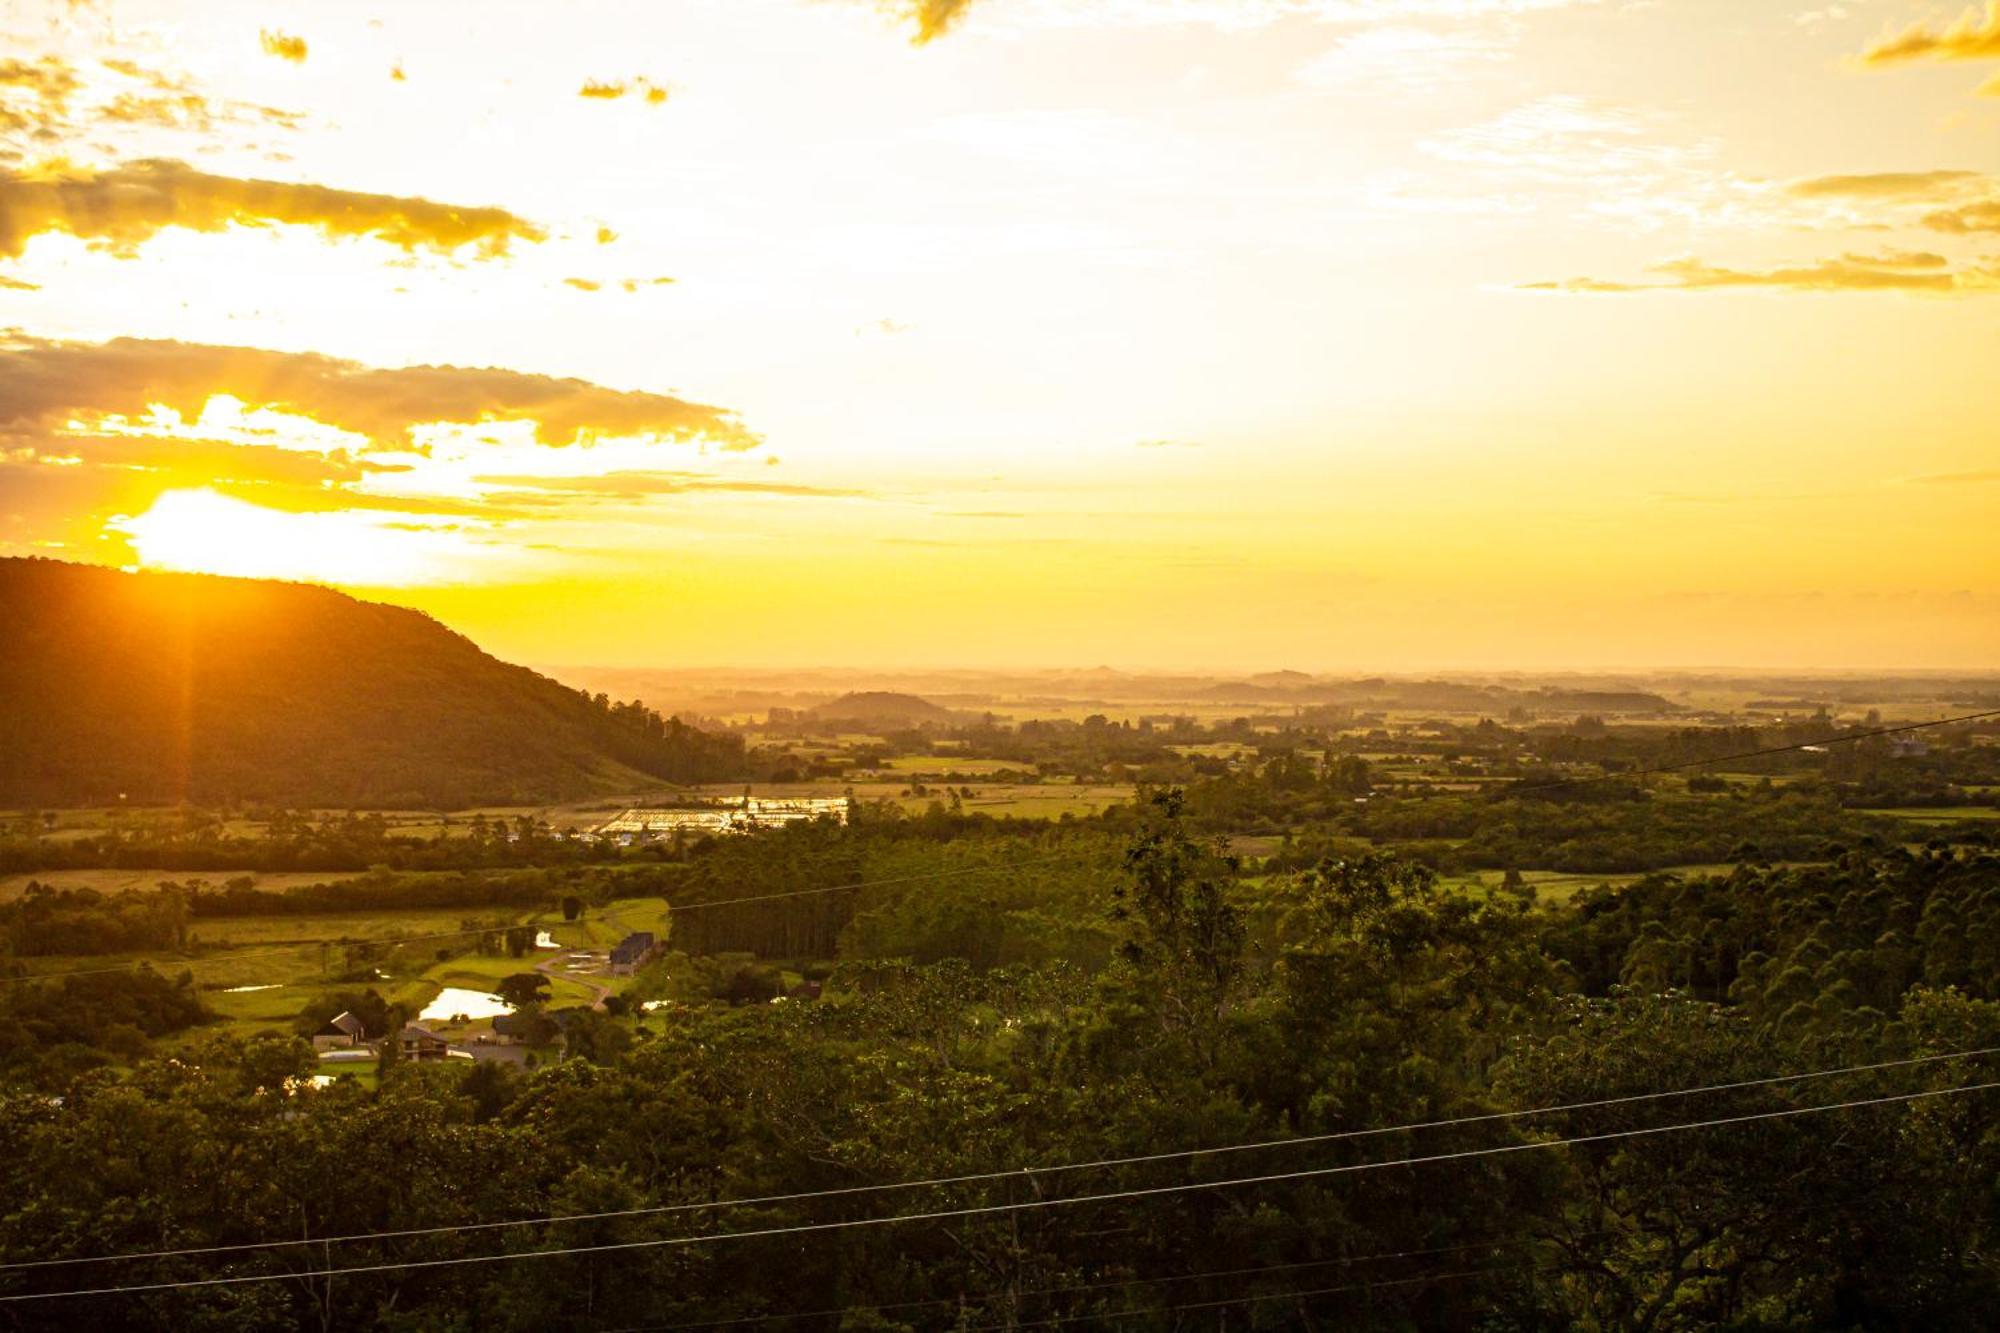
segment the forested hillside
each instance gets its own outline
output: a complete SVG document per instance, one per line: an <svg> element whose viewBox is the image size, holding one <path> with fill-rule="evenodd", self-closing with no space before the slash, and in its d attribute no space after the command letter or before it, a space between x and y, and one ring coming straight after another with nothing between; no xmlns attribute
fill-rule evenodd
<svg viewBox="0 0 2000 1333"><path fill-rule="evenodd" d="M740 741L697 731L635 704L616 705L494 658L419 612L361 601L315 586L194 575L138 573L35 559L0 561L0 802L19 804L253 800L318 805L450 805L567 798L649 778L688 781L735 776L743 762Z"/></svg>

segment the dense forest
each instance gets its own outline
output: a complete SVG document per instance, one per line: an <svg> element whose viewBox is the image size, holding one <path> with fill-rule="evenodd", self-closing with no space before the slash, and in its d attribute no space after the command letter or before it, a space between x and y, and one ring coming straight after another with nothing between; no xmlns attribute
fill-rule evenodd
<svg viewBox="0 0 2000 1333"><path fill-rule="evenodd" d="M338 1007L381 1006L372 991L324 996L293 1025L248 1038L212 1036L189 980L143 970L5 987L0 1013L0 1241L0 1325L276 1329L975 1328L1988 1329L2000 1320L2000 1072L2000 857L1974 843L1854 845L1800 866L1749 858L1725 875L1665 876L1545 903L1526 885L1454 890L1418 859L1360 848L1248 865L1199 828L1190 795L1168 789L1112 817L1030 830L940 810L703 843L672 860L530 871L380 872L363 892L382 904L468 897L659 892L675 904L674 951L634 981L655 1008L579 1021L561 1064L397 1063L372 1087L303 1085L315 1062L298 1036ZM7 916L10 938L121 911L131 929L171 930L207 902L267 912L256 889L173 885L118 908L48 890ZM757 961L825 956L818 999L766 1004ZM179 1055L146 1053L173 1033Z"/></svg>
<svg viewBox="0 0 2000 1333"><path fill-rule="evenodd" d="M633 703L615 704L497 660L419 612L361 601L320 587L195 575L136 573L36 559L3 559L0 567L0 718L0 802L25 805L261 801L301 805L446 807L570 798L650 779L684 782L734 777L743 771L742 741L693 728Z"/></svg>

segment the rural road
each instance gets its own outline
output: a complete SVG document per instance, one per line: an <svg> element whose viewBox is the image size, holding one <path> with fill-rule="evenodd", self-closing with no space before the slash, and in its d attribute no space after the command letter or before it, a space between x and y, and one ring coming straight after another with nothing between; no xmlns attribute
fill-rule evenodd
<svg viewBox="0 0 2000 1333"><path fill-rule="evenodd" d="M556 956L536 963L533 970L554 982L559 976L563 979L585 987L594 992L590 1007L599 1012L605 1010L605 1000L612 992L612 988L595 980L565 972L559 974L555 969L559 960L566 959L571 950L563 949ZM623 929L622 924L614 912L606 912L600 920L616 929Z"/></svg>

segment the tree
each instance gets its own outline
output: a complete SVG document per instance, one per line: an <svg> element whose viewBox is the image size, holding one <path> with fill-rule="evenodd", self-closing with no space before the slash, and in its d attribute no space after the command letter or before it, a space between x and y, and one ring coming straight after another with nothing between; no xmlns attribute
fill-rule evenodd
<svg viewBox="0 0 2000 1333"><path fill-rule="evenodd" d="M573 922L581 916L583 909L583 904L580 898L574 895L566 895L561 900L561 908L564 920Z"/></svg>
<svg viewBox="0 0 2000 1333"><path fill-rule="evenodd" d="M1166 1028L1188 1035L1204 1059L1212 1059L1211 1031L1226 1009L1243 969L1244 924L1241 911L1229 900L1229 885L1238 865L1219 841L1203 844L1190 837L1183 818L1184 798L1179 788L1152 793L1140 827L1123 859L1128 881L1118 888L1114 916L1127 926L1120 954L1140 980L1141 989Z"/></svg>
<svg viewBox="0 0 2000 1333"><path fill-rule="evenodd" d="M522 972L505 977L495 988L495 994L512 1006L519 1009L540 1005L549 999L550 985L547 977L537 972Z"/></svg>

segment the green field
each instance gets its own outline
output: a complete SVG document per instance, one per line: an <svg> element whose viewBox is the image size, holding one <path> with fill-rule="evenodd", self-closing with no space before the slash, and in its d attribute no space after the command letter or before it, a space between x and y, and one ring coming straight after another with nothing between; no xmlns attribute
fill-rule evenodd
<svg viewBox="0 0 2000 1333"><path fill-rule="evenodd" d="M1961 806L1957 807L1912 807L1864 809L1856 813L1893 817L1923 824L1946 824L1969 820L2000 820L2000 808L1985 806Z"/></svg>

